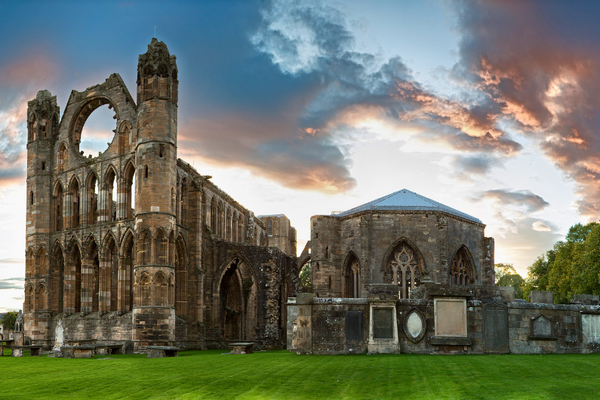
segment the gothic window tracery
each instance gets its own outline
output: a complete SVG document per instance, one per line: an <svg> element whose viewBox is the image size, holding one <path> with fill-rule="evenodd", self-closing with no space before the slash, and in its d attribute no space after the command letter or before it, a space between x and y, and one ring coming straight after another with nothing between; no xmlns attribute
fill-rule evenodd
<svg viewBox="0 0 600 400"><path fill-rule="evenodd" d="M399 298L409 298L411 290L418 286L420 283L422 266L420 265L419 261L415 256L414 251L408 244L404 243L394 251L393 256L389 263L388 270L388 281L399 286Z"/></svg>
<svg viewBox="0 0 600 400"><path fill-rule="evenodd" d="M472 284L475 278L470 257L465 247L463 245L457 252L452 263L450 274L450 284L454 285L461 286Z"/></svg>

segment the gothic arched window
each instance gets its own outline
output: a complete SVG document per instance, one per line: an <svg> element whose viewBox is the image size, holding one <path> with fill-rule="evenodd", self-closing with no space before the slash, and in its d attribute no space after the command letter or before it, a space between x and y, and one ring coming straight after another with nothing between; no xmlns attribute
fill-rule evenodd
<svg viewBox="0 0 600 400"><path fill-rule="evenodd" d="M468 285L474 283L475 279L474 270L472 265L471 258L465 246L462 246L457 252L453 260L450 272L450 285L456 285L461 286Z"/></svg>
<svg viewBox="0 0 600 400"><path fill-rule="evenodd" d="M422 262L416 251L407 243L400 243L392 253L387 265L386 272L386 281L398 285L399 295L400 298L409 298L410 291L420 284L422 268Z"/></svg>

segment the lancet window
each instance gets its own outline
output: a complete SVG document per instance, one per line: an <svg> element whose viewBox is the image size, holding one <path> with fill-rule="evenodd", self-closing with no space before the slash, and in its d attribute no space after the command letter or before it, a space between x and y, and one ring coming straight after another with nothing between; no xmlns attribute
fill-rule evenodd
<svg viewBox="0 0 600 400"><path fill-rule="evenodd" d="M475 278L470 255L463 245L457 252L452 263L450 274L450 284L460 286L468 285L474 283Z"/></svg>

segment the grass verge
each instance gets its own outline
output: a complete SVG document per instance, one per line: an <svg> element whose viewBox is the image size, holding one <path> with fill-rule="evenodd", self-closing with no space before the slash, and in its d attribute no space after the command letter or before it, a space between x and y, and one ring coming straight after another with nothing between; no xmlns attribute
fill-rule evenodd
<svg viewBox="0 0 600 400"><path fill-rule="evenodd" d="M414 399L590 399L600 397L600 355L478 355L456 356L391 355L301 356L284 351L261 352L248 355L225 355L220 351L191 351L181 352L178 358L148 359L143 355L97 356L91 359L66 359L42 357L0 357L0 375L3 382L2 398L19 399L63 398L218 399L386 399L391 398Z"/></svg>

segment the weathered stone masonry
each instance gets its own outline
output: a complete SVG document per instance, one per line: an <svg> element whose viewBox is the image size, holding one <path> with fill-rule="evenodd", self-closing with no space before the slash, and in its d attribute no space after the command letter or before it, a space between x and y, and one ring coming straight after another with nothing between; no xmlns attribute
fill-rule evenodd
<svg viewBox="0 0 600 400"><path fill-rule="evenodd" d="M27 234L25 302L25 333L33 342L51 347L55 344L57 325L64 327L64 342L93 341L99 344L123 344L131 341L138 350L148 345L174 345L193 348L225 346L228 340L255 340L259 346L282 346L285 336L285 298L295 291L296 280L295 247L295 236L270 248L265 224L188 164L177 158L178 73L175 56L170 55L165 44L153 39L146 53L139 56L136 102L118 74L113 74L103 83L80 92L72 91L61 119L55 96L44 90L28 103ZM83 127L90 114L103 104L114 110L116 126L113 139L106 150L95 157L85 157L79 149Z"/></svg>

